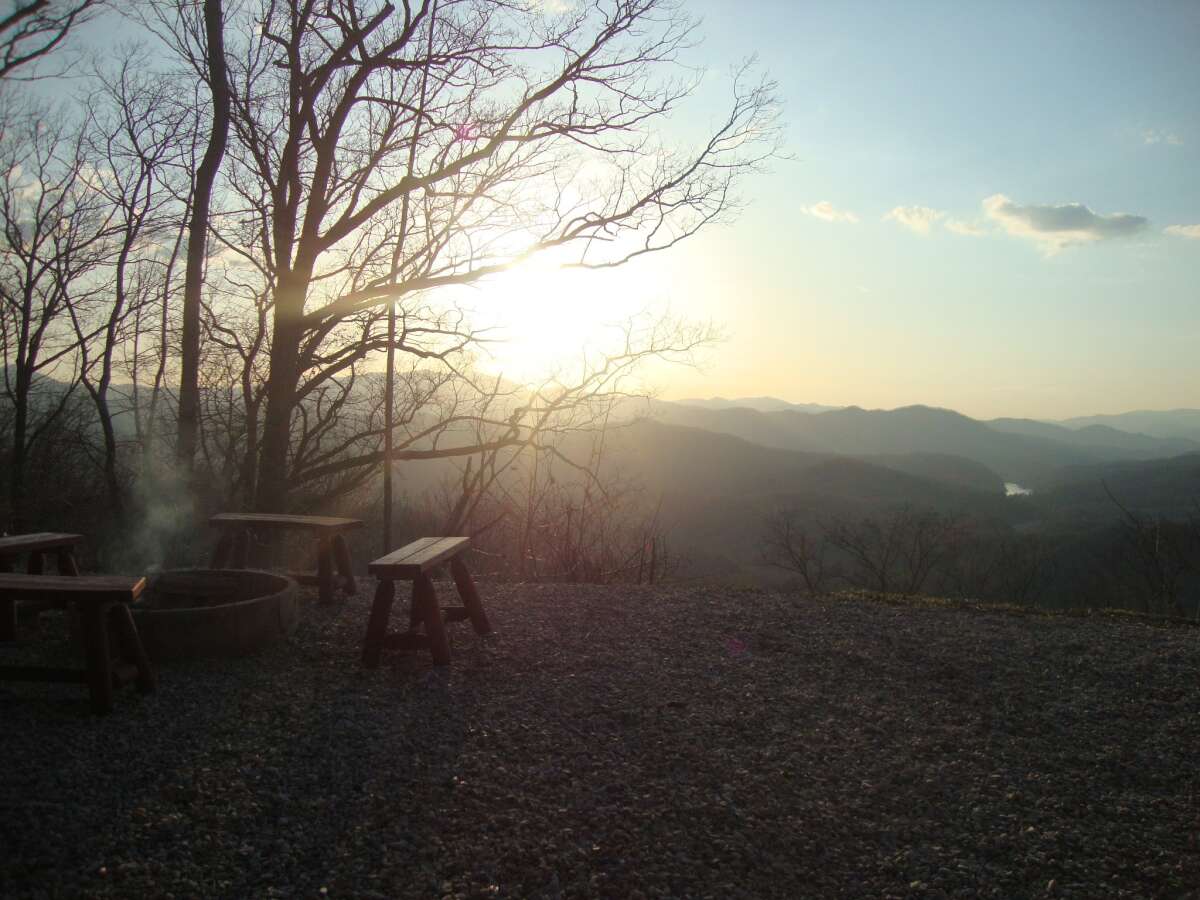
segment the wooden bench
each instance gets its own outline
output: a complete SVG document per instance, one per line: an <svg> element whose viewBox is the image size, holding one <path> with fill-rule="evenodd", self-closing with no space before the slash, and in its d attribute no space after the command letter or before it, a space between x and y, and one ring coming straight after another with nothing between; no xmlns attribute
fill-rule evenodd
<svg viewBox="0 0 1200 900"><path fill-rule="evenodd" d="M444 624L469 619L478 634L487 634L492 630L475 585L461 557L470 545L469 537L424 537L370 563L367 570L379 580L369 618L362 656L363 666L376 668L382 650L386 648L403 649L430 648L434 664L445 665L450 663L450 650ZM388 625L395 592L395 580L412 580L413 586L409 631L389 633ZM463 606L440 609L429 571L448 561ZM417 632L422 624L426 634Z"/></svg>
<svg viewBox="0 0 1200 900"><path fill-rule="evenodd" d="M221 513L210 517L210 524L220 529L221 534L213 554L211 564L214 569L226 568L245 569L248 563L250 538L253 532L260 529L289 530L303 530L312 533L316 542L317 572L315 577L310 573L287 573L302 583L316 583L319 588L319 602L326 604L334 601L334 568L335 564L346 594L357 594L357 586L353 575L351 557L343 532L363 526L363 521L356 519L319 516L255 513Z"/></svg>
<svg viewBox="0 0 1200 900"><path fill-rule="evenodd" d="M121 576L53 576L0 573L0 602L10 604L20 600L36 600L50 597L57 601L75 604L79 611L86 666L83 670L41 666L0 665L0 680L84 683L88 685L92 706L97 713L106 713L112 709L113 687L135 680L140 693L154 691L155 679L128 606L145 590L146 578ZM111 649L110 635L115 638L120 658L114 660Z"/></svg>
<svg viewBox="0 0 1200 900"><path fill-rule="evenodd" d="M74 555L74 546L83 540L83 536L78 534L41 532L0 537L0 574L13 571L16 558L23 554L28 554L26 570L31 575L43 575L46 554L51 551L55 552L58 574L78 577L79 572ZM16 601L0 601L0 640L15 640L17 610ZM43 596L40 605L47 605Z"/></svg>

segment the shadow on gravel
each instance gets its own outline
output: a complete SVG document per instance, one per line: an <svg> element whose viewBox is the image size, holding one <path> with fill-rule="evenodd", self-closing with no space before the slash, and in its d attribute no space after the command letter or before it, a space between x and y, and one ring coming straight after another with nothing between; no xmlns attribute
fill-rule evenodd
<svg viewBox="0 0 1200 900"><path fill-rule="evenodd" d="M0 875L5 895L94 896L315 896L321 890L370 898L373 883L397 868L436 891L438 807L454 792L456 767L474 702L472 690L460 688L462 662L443 672L432 668L427 656L390 658L378 671L364 672L346 649L356 647L366 616L361 598L331 610L309 608L300 632L289 642L249 658L159 665L160 690L147 698L122 690L112 715L100 719L89 714L85 695L66 687L0 686L0 757L14 762L0 787Z"/></svg>

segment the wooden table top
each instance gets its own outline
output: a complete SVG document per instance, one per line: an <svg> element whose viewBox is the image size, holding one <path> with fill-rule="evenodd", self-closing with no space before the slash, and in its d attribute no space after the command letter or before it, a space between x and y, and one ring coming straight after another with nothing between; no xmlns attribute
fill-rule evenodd
<svg viewBox="0 0 1200 900"><path fill-rule="evenodd" d="M70 547L84 540L81 534L45 532L4 536L0 537L0 553L16 553Z"/></svg>
<svg viewBox="0 0 1200 900"><path fill-rule="evenodd" d="M139 576L101 575L78 576L48 575L33 575L13 573L0 573L0 596L10 600L37 599L55 594L70 595L72 599L100 599L132 603L146 588L146 578Z"/></svg>
<svg viewBox="0 0 1200 900"><path fill-rule="evenodd" d="M305 528L339 530L359 527L363 525L363 521L358 519L322 516L261 513L219 513L210 518L210 524L220 526L245 525L254 525L268 527Z"/></svg>

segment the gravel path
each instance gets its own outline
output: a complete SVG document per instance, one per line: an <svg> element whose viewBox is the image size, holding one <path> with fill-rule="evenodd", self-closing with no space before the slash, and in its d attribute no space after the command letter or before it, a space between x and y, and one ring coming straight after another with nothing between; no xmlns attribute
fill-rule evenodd
<svg viewBox="0 0 1200 900"><path fill-rule="evenodd" d="M365 594L331 610L310 606L293 641L251 659L161 666L157 695L120 691L114 715L93 719L79 688L0 684L0 894L9 897L433 897L1200 897L1200 630L1096 619L1025 617L998 612L710 588L483 585L481 589L499 636L482 641L465 625L453 625L454 665L438 672L422 657L394 655L376 672L361 671L357 659L369 601Z"/></svg>

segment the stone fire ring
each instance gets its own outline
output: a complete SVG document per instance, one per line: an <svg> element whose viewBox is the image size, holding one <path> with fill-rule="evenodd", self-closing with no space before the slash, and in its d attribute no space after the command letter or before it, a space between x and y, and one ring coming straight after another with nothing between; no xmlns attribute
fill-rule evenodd
<svg viewBox="0 0 1200 900"><path fill-rule="evenodd" d="M259 570L182 569L162 571L151 576L145 594L130 608L146 652L153 661L209 657L234 657L249 654L292 634L298 622L299 610L296 582L286 576Z"/></svg>

